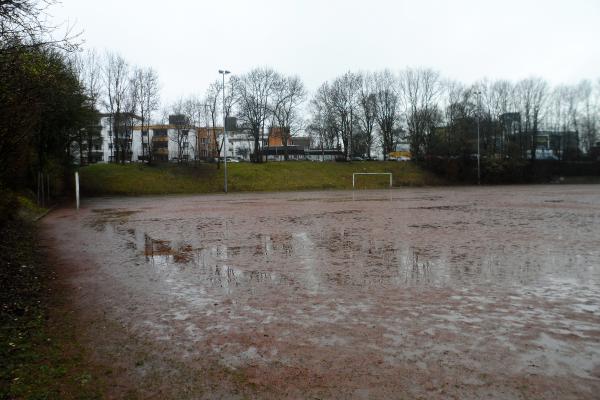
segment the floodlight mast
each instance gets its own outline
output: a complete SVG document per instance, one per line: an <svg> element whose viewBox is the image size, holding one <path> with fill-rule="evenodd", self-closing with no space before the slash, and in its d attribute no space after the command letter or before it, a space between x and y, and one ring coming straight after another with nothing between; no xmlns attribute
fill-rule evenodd
<svg viewBox="0 0 600 400"><path fill-rule="evenodd" d="M224 141L224 192L226 193L228 192L227 181L227 140L228 142L226 127L226 123L225 90L225 75L230 74L230 71L226 70L219 70L218 72L222 75L223 107L223 119Z"/></svg>

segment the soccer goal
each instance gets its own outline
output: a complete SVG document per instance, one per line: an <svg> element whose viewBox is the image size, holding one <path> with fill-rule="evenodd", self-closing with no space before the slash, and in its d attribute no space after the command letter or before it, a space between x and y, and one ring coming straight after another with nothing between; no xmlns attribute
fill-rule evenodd
<svg viewBox="0 0 600 400"><path fill-rule="evenodd" d="M353 173L352 181L353 185L353 189L355 188L356 176L359 175L388 175L389 177L389 187L392 188L392 173Z"/></svg>

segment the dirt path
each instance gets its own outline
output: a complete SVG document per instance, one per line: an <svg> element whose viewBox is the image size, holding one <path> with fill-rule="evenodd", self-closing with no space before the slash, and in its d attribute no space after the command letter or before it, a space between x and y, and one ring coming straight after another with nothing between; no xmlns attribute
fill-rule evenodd
<svg viewBox="0 0 600 400"><path fill-rule="evenodd" d="M358 192L327 192L98 199L84 201L79 213L69 209L55 210L44 222L45 241L53 250L65 289L81 327L81 337L93 351L94 362L103 366L112 383L107 397L184 398L404 398L593 399L600 389L600 186L523 186L487 188L411 189Z"/></svg>

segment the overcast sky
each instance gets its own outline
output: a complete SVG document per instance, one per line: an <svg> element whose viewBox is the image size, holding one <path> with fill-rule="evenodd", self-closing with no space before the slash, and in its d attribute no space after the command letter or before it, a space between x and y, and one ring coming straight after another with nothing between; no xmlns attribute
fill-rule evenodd
<svg viewBox="0 0 600 400"><path fill-rule="evenodd" d="M53 7L50 12L57 21L67 22L83 32L86 48L117 51L132 64L151 66L159 72L164 102L169 102L179 97L203 93L210 82L218 78L218 69L226 68L239 75L256 66L270 66L283 73L300 75L311 92L322 83L348 71L388 69L396 71L408 66L423 66L437 69L445 77L469 83L485 77L515 80L535 75L545 77L552 83L573 83L583 78L600 79L600 0L413 0L215 0L211 1L169 0L61 0L62 4Z"/></svg>

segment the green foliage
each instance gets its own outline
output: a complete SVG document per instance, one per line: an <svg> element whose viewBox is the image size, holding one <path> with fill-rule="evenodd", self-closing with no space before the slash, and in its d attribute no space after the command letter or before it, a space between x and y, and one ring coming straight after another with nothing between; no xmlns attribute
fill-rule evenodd
<svg viewBox="0 0 600 400"><path fill-rule="evenodd" d="M52 163L65 166L70 164L69 146L74 136L84 127L90 125L90 121L97 117L95 112L87 104L87 100L76 76L69 63L65 54L57 50L40 47L24 47L8 50L0 50L0 129L0 162L4 167L0 172L0 181L13 189L25 186L33 187L35 173L39 170L44 170Z"/></svg>
<svg viewBox="0 0 600 400"><path fill-rule="evenodd" d="M352 173L357 172L392 172L394 186L418 186L442 184L444 181L425 171L412 163L385 162L322 163L316 162L270 162L261 164L249 163L228 163L228 189L233 192L339 189L352 189ZM149 166L138 164L118 165L112 164L96 164L80 169L82 195L102 195L106 194L127 195L200 193L217 193L223 191L224 169L216 169L215 164L202 164L198 166L174 165ZM357 188L386 188L389 181L387 176L357 177Z"/></svg>

